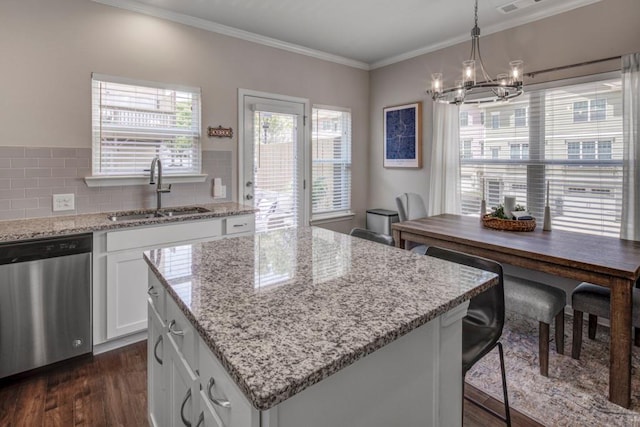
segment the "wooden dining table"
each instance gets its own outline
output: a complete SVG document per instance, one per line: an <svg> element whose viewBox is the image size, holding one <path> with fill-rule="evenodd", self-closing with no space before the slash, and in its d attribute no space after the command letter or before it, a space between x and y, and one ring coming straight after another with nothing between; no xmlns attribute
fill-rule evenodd
<svg viewBox="0 0 640 427"><path fill-rule="evenodd" d="M438 246L488 258L499 262L563 277L605 286L611 289L609 393L609 401L629 409L631 398L632 301L632 290L640 275L640 242L559 230L543 231L540 226L531 232L513 232L485 228L477 217L444 214L392 224L392 228L396 246L404 248L407 241L416 242L430 246Z"/></svg>

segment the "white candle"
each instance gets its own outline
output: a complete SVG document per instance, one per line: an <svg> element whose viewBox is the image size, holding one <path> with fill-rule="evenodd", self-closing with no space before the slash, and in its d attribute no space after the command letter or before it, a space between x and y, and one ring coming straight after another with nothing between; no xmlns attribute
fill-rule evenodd
<svg viewBox="0 0 640 427"><path fill-rule="evenodd" d="M549 180L547 180L546 197L546 206L549 206L549 184L550 184Z"/></svg>

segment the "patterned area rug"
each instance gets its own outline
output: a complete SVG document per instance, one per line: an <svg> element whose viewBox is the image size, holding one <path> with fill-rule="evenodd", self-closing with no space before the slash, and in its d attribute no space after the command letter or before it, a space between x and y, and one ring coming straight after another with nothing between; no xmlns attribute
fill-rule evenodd
<svg viewBox="0 0 640 427"><path fill-rule="evenodd" d="M502 342L504 346L509 397L511 406L546 426L619 426L640 427L640 379L637 372L640 367L640 349L634 346L632 358L632 407L629 411L608 401L609 339L609 329L598 325L596 340L588 340L586 320L583 329L583 343L580 361L570 358L571 345L572 318L566 315L565 328L565 355L558 355L555 351L555 341L550 344L549 378L539 375L538 350L538 323L508 312ZM467 373L466 381L501 401L502 395L498 351L494 350ZM555 331L552 325L551 337Z"/></svg>

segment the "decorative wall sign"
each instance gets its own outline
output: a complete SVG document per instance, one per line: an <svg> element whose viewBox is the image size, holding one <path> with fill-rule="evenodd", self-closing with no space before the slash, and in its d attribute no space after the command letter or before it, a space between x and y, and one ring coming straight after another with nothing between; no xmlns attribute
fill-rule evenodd
<svg viewBox="0 0 640 427"><path fill-rule="evenodd" d="M224 138L222 137L232 138L233 136L233 130L231 127L227 128L223 128L222 126L217 126L219 127L208 127L208 136L211 137L215 137Z"/></svg>
<svg viewBox="0 0 640 427"><path fill-rule="evenodd" d="M384 137L384 154L383 167L422 168L422 113L421 102L417 102L410 104L383 108Z"/></svg>

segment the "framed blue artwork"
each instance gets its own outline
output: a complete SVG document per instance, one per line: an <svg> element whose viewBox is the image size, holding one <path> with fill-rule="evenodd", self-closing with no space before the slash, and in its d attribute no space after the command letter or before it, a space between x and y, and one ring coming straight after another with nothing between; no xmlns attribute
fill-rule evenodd
<svg viewBox="0 0 640 427"><path fill-rule="evenodd" d="M384 138L384 155L383 166L391 168L422 168L422 102L418 102L410 104L383 108Z"/></svg>

